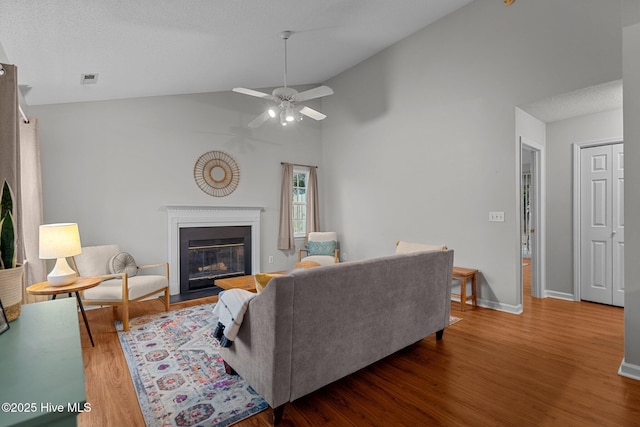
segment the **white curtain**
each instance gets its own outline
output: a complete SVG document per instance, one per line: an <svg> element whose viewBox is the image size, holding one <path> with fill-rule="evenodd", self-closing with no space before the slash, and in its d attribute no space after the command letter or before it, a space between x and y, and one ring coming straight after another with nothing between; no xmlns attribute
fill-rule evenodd
<svg viewBox="0 0 640 427"><path fill-rule="evenodd" d="M27 124L20 118L20 146L22 206L22 216L25 262L25 282L26 286L46 280L46 261L39 259L39 250L38 233L39 227L43 222L43 212L41 166L38 120L30 116ZM32 302L46 297L38 298L27 294L27 302Z"/></svg>
<svg viewBox="0 0 640 427"><path fill-rule="evenodd" d="M291 250L295 249L295 245L293 228L292 215L293 171L294 165L287 163L282 163L281 199L280 206L280 216L278 240L278 249L283 250Z"/></svg>
<svg viewBox="0 0 640 427"><path fill-rule="evenodd" d="M311 232L320 231L320 225L319 204L318 195L317 172L317 167L311 167L309 173L309 177L307 185L307 207L306 230L307 234Z"/></svg>

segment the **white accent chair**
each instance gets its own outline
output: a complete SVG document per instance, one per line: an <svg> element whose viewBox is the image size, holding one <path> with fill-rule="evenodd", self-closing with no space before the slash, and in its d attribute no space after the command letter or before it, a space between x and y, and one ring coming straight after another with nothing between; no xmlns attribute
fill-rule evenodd
<svg viewBox="0 0 640 427"><path fill-rule="evenodd" d="M308 236L308 242L306 247L298 250L298 262L306 261L313 262L323 265L329 265L339 263L339 252L337 236L337 232L311 232ZM302 252L306 253L306 257L302 257Z"/></svg>
<svg viewBox="0 0 640 427"><path fill-rule="evenodd" d="M103 282L93 288L88 289L83 292L83 305L113 306L114 316L119 305L122 309L122 319L124 332L129 330L129 303L150 298L157 294L164 293L164 303L165 311L169 311L170 294L168 262L138 266L131 262L125 265L121 263L118 272L112 272L115 257L119 255L128 255L121 252L117 245L103 245L97 246L83 247L81 254L71 258L73 264L79 276L88 277L97 276L103 278ZM162 274L137 274L141 271L152 268L162 270ZM129 256L129 260L133 262L133 258Z"/></svg>

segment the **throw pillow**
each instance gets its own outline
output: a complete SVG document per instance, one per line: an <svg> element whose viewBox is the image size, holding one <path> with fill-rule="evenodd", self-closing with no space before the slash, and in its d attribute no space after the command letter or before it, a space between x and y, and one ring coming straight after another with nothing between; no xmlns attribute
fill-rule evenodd
<svg viewBox="0 0 640 427"><path fill-rule="evenodd" d="M263 291L266 287L271 279L278 276L282 276L284 274L274 273L259 273L254 276L257 294Z"/></svg>
<svg viewBox="0 0 640 427"><path fill-rule="evenodd" d="M135 261L133 257L129 254L125 252L119 252L111 257L108 263L108 267L111 274L122 273L126 273L128 277L132 277L136 275L138 269Z"/></svg>
<svg viewBox="0 0 640 427"><path fill-rule="evenodd" d="M308 241L308 246L309 256L318 255L333 256L335 252L336 246L336 241L324 241L320 242L316 241Z"/></svg>

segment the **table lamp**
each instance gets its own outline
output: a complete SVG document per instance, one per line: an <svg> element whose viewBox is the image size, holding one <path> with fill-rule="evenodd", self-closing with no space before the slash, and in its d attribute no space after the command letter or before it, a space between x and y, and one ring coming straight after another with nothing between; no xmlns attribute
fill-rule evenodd
<svg viewBox="0 0 640 427"><path fill-rule="evenodd" d="M39 230L39 259L57 259L56 263L53 269L46 277L51 286L62 286L70 284L74 282L77 276L76 272L69 266L66 257L77 255L81 253L81 246L78 225L75 223L63 223L59 224L52 224L40 225Z"/></svg>

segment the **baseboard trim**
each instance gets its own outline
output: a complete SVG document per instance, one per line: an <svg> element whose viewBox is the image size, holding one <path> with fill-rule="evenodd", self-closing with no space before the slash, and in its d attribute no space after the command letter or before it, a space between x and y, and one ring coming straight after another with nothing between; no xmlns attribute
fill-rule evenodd
<svg viewBox="0 0 640 427"><path fill-rule="evenodd" d="M522 314L523 310L523 306L521 305L514 306L492 301L487 300L477 299L477 305L480 307L501 311L513 314ZM457 297L452 297L451 300L453 302L460 303L460 299ZM472 307L472 301L467 301L468 306Z"/></svg>
<svg viewBox="0 0 640 427"><path fill-rule="evenodd" d="M619 369L618 374L625 377L640 381L640 366L638 365L628 363L623 359Z"/></svg>
<svg viewBox="0 0 640 427"><path fill-rule="evenodd" d="M562 292L547 290L546 290L544 294L545 296L546 297L564 300L575 302L575 298L573 294L566 293Z"/></svg>
<svg viewBox="0 0 640 427"><path fill-rule="evenodd" d="M516 315L522 314L523 310L522 304L516 305L510 305L497 302L493 301L478 299L477 302L480 307L488 308L513 314L518 314Z"/></svg>

